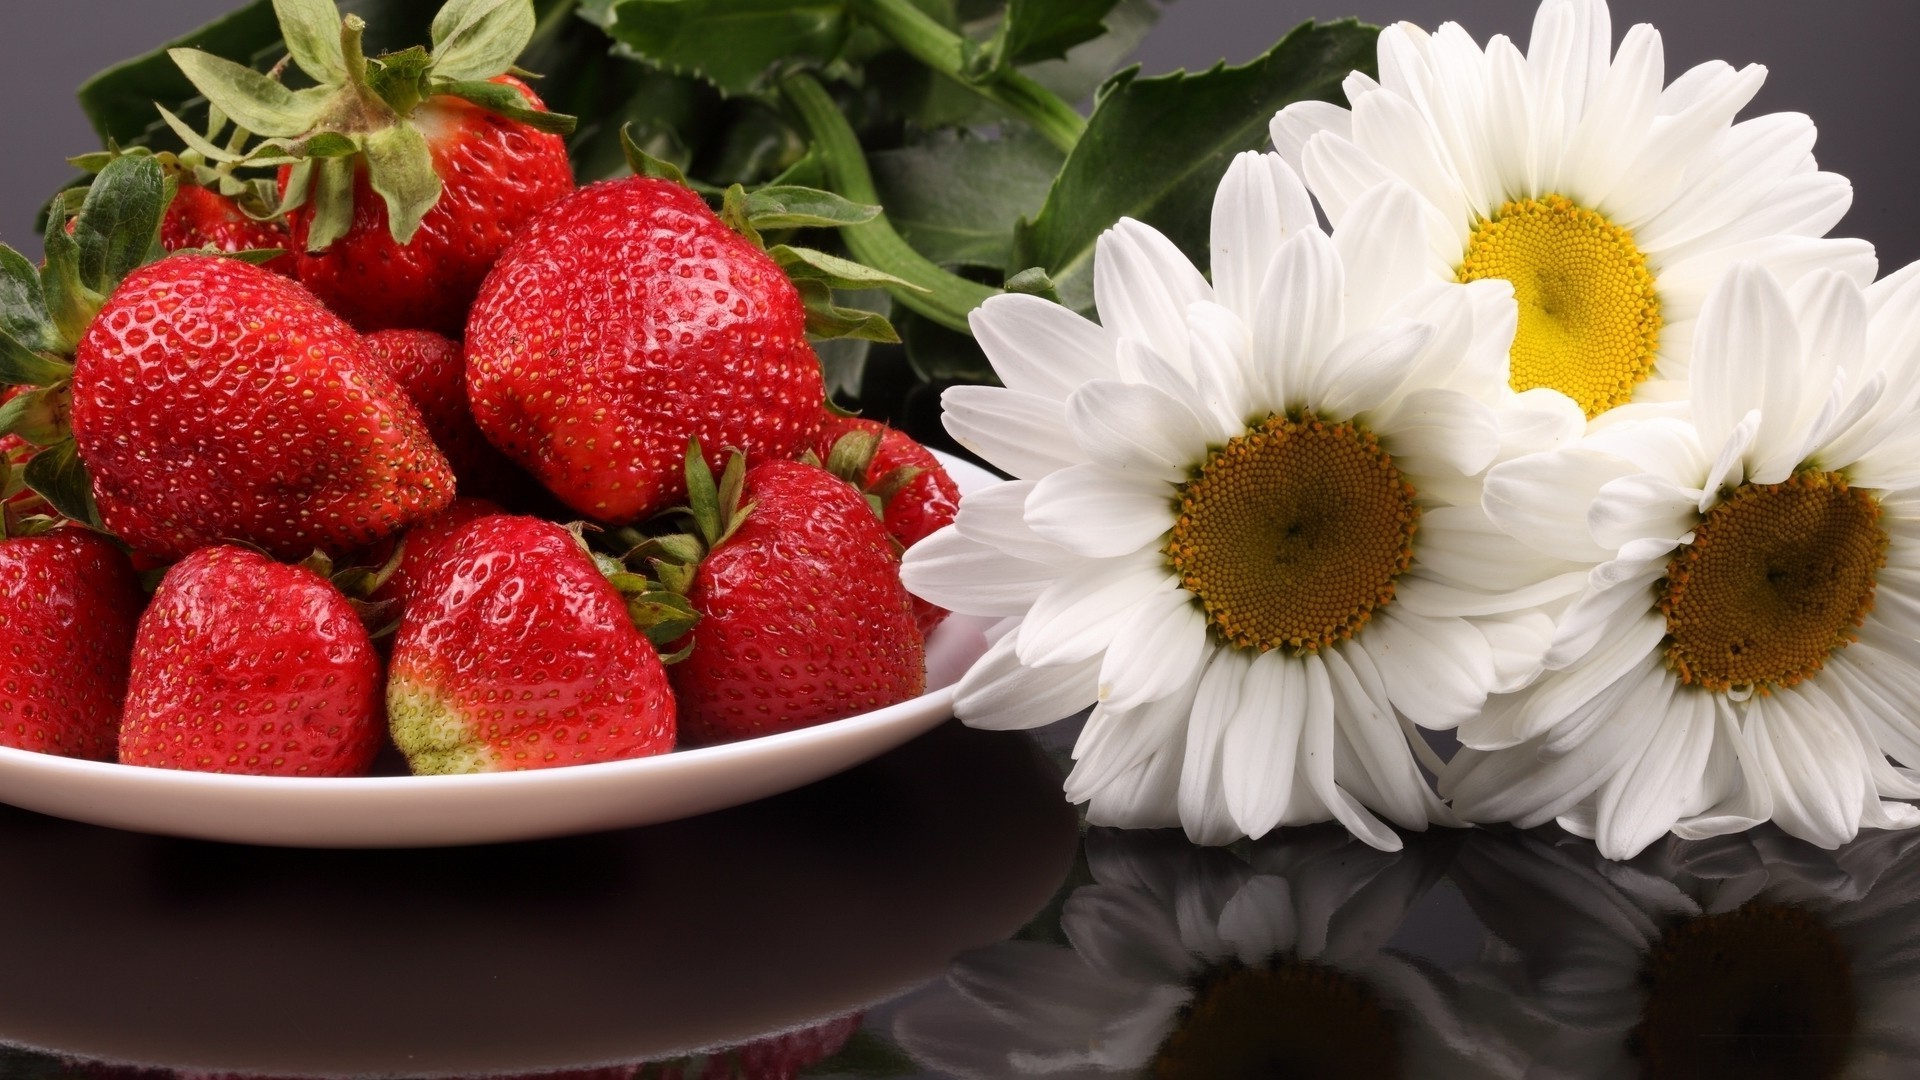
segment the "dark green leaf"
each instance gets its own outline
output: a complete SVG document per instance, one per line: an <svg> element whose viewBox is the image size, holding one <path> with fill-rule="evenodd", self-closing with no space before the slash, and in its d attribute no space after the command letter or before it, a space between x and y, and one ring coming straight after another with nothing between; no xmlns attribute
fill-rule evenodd
<svg viewBox="0 0 1920 1080"><path fill-rule="evenodd" d="M241 126L257 134L271 137L300 135L314 126L327 102L326 92L317 87L296 92L262 73L228 59L193 49L174 49L169 54L198 91Z"/></svg>
<svg viewBox="0 0 1920 1080"><path fill-rule="evenodd" d="M1137 51L1159 19L1160 8L1156 0L1121 0L1105 17L1106 33L1069 50L1064 58L1034 64L1023 69L1024 73L1065 100L1071 102L1085 102Z"/></svg>
<svg viewBox="0 0 1920 1080"><path fill-rule="evenodd" d="M871 221L880 214L880 207L855 203L831 192L809 187L779 185L763 187L750 193L748 204L749 220L757 229L770 230L811 227L831 228Z"/></svg>
<svg viewBox="0 0 1920 1080"><path fill-rule="evenodd" d="M1093 254L1098 236L1124 215L1159 228L1197 264L1205 266L1212 199L1219 180L1234 154L1266 145L1269 120L1283 106L1302 99L1336 100L1348 72L1372 66L1377 29L1351 21L1326 24L1304 23L1264 55L1241 67L1220 65L1205 72L1139 79L1136 71L1123 72L1103 89L1085 136L1070 155L1037 218L1020 232L1017 263L1047 268L1067 305L1083 310L1091 307Z"/></svg>
<svg viewBox="0 0 1920 1080"><path fill-rule="evenodd" d="M63 385L42 388L18 394L0 407L0 433L17 435L36 446L50 446L73 437L69 422L71 393L70 388Z"/></svg>
<svg viewBox="0 0 1920 1080"><path fill-rule="evenodd" d="M71 376L72 366L26 348L7 334L0 334L0 385L47 386Z"/></svg>
<svg viewBox="0 0 1920 1080"><path fill-rule="evenodd" d="M633 125L629 124L621 130L620 137L621 145L631 170L637 176L659 179L686 186L688 181L681 168L671 162L655 156L641 146L639 140L634 137Z"/></svg>
<svg viewBox="0 0 1920 1080"><path fill-rule="evenodd" d="M125 275L144 263L156 242L162 218L172 193L160 164L150 156L125 155L108 164L95 178L74 224L73 235L78 251L78 272L80 283L102 296L109 295Z"/></svg>
<svg viewBox="0 0 1920 1080"><path fill-rule="evenodd" d="M807 333L812 337L830 340L848 338L881 343L896 343L901 339L886 316L872 311L835 305L833 289L821 280L803 279L794 282L803 300Z"/></svg>
<svg viewBox="0 0 1920 1080"><path fill-rule="evenodd" d="M272 63L273 55L284 50L271 0L259 0L170 42L165 46L114 66L90 78L77 92L81 106L99 136L128 145L143 141L159 124L152 105L157 101L178 113L185 112L185 103L199 99L196 90L167 55L167 48L187 45L252 66Z"/></svg>
<svg viewBox="0 0 1920 1080"><path fill-rule="evenodd" d="M88 289L80 280L80 255L75 239L65 228L66 218L50 217L43 243L46 254L40 277L49 317L55 330L59 351L68 351L78 342L106 298Z"/></svg>
<svg viewBox="0 0 1920 1080"><path fill-rule="evenodd" d="M0 245L0 332L25 349L35 351L52 350L58 346L56 333L48 315L46 301L38 272L24 256L6 245Z"/></svg>
<svg viewBox="0 0 1920 1080"><path fill-rule="evenodd" d="M821 363L828 394L849 397L857 396L874 341L861 337L838 337L817 339L812 346ZM884 290L875 289L829 293L829 306L838 311L869 312L884 322L892 312L892 297ZM862 318L857 313L852 318Z"/></svg>
<svg viewBox="0 0 1920 1080"><path fill-rule="evenodd" d="M1101 36L1107 30L1103 22L1118 0L1009 0L1006 14L994 42L998 58L1016 65L1063 58L1070 48Z"/></svg>
<svg viewBox="0 0 1920 1080"><path fill-rule="evenodd" d="M1057 287L1045 270L1039 267L1031 267L1009 277L1003 286L1006 292L1037 296L1055 303L1059 302Z"/></svg>
<svg viewBox="0 0 1920 1080"><path fill-rule="evenodd" d="M90 476L80 459L74 441L68 440L42 450L27 463L25 470L27 484L65 517L97 527L101 524L92 493Z"/></svg>
<svg viewBox="0 0 1920 1080"><path fill-rule="evenodd" d="M798 59L824 62L833 59L845 42L849 27L844 0L623 0L613 7L609 34L634 54L666 70L686 73L709 81L727 94L746 94L765 88L769 73L778 63Z"/></svg>
<svg viewBox="0 0 1920 1080"><path fill-rule="evenodd" d="M1016 129L999 140L959 134L934 138L919 145L867 155L875 183L890 220L911 246L941 265L974 265L1006 271L1013 255L1013 224L1038 213L1065 156L1046 140L1026 129Z"/></svg>
<svg viewBox="0 0 1920 1080"><path fill-rule="evenodd" d="M777 245L767 250L769 254L793 280L816 280L838 289L862 289L880 286L926 292L925 288L878 269L815 249L785 245Z"/></svg>
<svg viewBox="0 0 1920 1080"><path fill-rule="evenodd" d="M748 202L748 197L743 186L737 183L728 187L724 193L720 216L726 225L756 247L765 248L764 241L752 222Z"/></svg>
<svg viewBox="0 0 1920 1080"><path fill-rule="evenodd" d="M996 380L990 363L974 339L969 335L952 330L925 317L902 318L900 328L909 363L922 380L929 382L992 382Z"/></svg>
<svg viewBox="0 0 1920 1080"><path fill-rule="evenodd" d="M309 197L314 204L314 213L309 226L308 249L311 253L321 251L346 234L353 221L354 162L349 158L331 157L317 160L314 164Z"/></svg>
<svg viewBox="0 0 1920 1080"><path fill-rule="evenodd" d="M447 94L464 99L500 115L551 134L568 135L576 129L577 121L574 116L531 108L526 98L512 86L485 81L467 81L441 82L437 80L433 83L433 92Z"/></svg>

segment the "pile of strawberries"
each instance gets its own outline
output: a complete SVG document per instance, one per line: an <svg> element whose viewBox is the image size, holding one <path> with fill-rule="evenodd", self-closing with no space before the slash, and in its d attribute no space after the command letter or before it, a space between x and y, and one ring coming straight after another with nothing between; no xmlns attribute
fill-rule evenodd
<svg viewBox="0 0 1920 1080"><path fill-rule="evenodd" d="M266 139L251 152L188 131L186 154L106 153L85 195L56 201L42 267L0 247L0 380L14 386L0 410L0 745L137 765L282 776L364 775L390 746L418 773L508 770L595 762L783 731L885 706L923 692L925 635L941 616L900 586L899 552L952 519L958 492L932 455L899 432L832 408L807 333L821 288L799 288L762 244L743 192L730 192L726 219L681 182L643 174L575 189L557 119L507 70L531 31L529 0L453 0L435 21L435 49L363 58L359 22L285 28L295 59L320 86L246 99L266 79L200 53L175 56L223 117ZM234 169L276 165L274 213L249 207ZM283 18L310 19L314 4L284 5Z"/></svg>

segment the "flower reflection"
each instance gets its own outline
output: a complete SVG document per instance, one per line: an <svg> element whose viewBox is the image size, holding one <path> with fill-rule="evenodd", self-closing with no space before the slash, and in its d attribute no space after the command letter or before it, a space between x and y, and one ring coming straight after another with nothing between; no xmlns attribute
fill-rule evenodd
<svg viewBox="0 0 1920 1080"><path fill-rule="evenodd" d="M1145 1076L1215 1080L1273 1076L1518 1077L1517 1060L1491 1032L1466 1030L1448 977L1388 944L1443 870L1449 837L1424 838L1399 854L1378 852L1333 829L1313 829L1234 850L1194 848L1176 834L1093 830L1085 843L1093 883L1077 888L1066 901L1058 926L1070 947L1027 941L1002 942L956 962L945 985L907 1005L895 1019L895 1038L918 1062L964 1078Z"/></svg>
<svg viewBox="0 0 1920 1080"><path fill-rule="evenodd" d="M1528 836L1474 836L1457 858L1452 875L1495 938L1474 981L1505 987L1507 994L1486 996L1505 1014L1492 1019L1535 1059L1527 1076L1551 1080L1606 1077L1885 1078L1914 1076L1920 1067L1920 839L1905 833L1876 833L1832 853L1764 829L1752 834L1691 843L1669 841L1628 864L1607 863L1584 840L1555 843Z"/></svg>

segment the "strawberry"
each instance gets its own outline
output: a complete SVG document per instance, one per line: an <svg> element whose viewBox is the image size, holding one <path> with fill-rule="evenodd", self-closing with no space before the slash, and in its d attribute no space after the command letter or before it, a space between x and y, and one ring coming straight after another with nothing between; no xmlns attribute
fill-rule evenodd
<svg viewBox="0 0 1920 1080"><path fill-rule="evenodd" d="M833 413L824 414L821 430L812 451L833 473L869 494L879 504L884 525L903 550L955 520L960 496L958 487L931 452L903 432L878 421ZM923 635L930 634L949 612L915 596L913 602L915 617Z"/></svg>
<svg viewBox="0 0 1920 1080"><path fill-rule="evenodd" d="M297 277L334 309L363 331L419 327L456 337L462 333L473 298L500 252L532 215L574 190L571 166L563 139L446 94L427 97L407 118L426 135L432 171L443 180L442 194L404 243L396 239L386 204L375 192L367 169L356 169L352 182L353 219L343 236L316 249L313 223L317 208L311 200L292 207L285 215L297 257ZM492 81L516 91L533 111L547 111L537 95L517 78L502 76ZM292 177L292 167L283 168L280 182L284 191Z"/></svg>
<svg viewBox="0 0 1920 1080"><path fill-rule="evenodd" d="M199 549L168 570L138 626L119 751L122 763L188 770L278 776L345 776L365 774L382 744L379 660L353 605L325 579L307 567L282 564L244 547L215 546Z"/></svg>
<svg viewBox="0 0 1920 1080"><path fill-rule="evenodd" d="M241 540L283 557L362 548L442 508L454 495L451 471L399 386L367 356L358 336L296 283L233 259L177 254L130 273L93 320L79 344L72 379L72 432L104 524L142 552L171 559L217 541Z"/></svg>
<svg viewBox="0 0 1920 1080"><path fill-rule="evenodd" d="M400 539L405 544L399 562L389 577L367 597L374 602L392 601L397 615L404 612L411 583L420 579L428 567L439 561L446 541L466 523L475 519L500 513L500 508L486 499L456 497L448 507L410 529ZM371 563L385 563L393 552L375 550Z"/></svg>
<svg viewBox="0 0 1920 1080"><path fill-rule="evenodd" d="M468 391L475 419L488 438L577 512L610 523L634 522L667 508L686 495L680 462L690 438L718 451L733 446L759 458L789 458L808 442L818 427L823 388L819 363L806 339L807 315L796 288L768 254L724 224L694 192L667 180L638 176L588 185L533 219L496 265L473 307L467 328Z"/></svg>
<svg viewBox="0 0 1920 1080"><path fill-rule="evenodd" d="M87 530L68 528L0 541L0 699L0 746L96 760L112 760L125 696L135 629L145 598L125 554L105 537Z"/></svg>
<svg viewBox="0 0 1920 1080"><path fill-rule="evenodd" d="M696 447L689 449L686 467L696 534L655 545L665 551L691 539L704 549L689 574L660 559L655 564L670 584L680 588L700 618L691 632L690 651L671 671L684 733L693 742L721 742L800 728L901 702L924 692L924 644L899 575L899 560L892 540L859 492L823 469L799 462L767 460L746 468L735 454L717 492Z"/></svg>
<svg viewBox="0 0 1920 1080"><path fill-rule="evenodd" d="M415 773L487 772L552 767L653 755L671 750L675 740L675 706L661 659L649 639L630 622L628 605L575 535L559 525L528 517L493 515L467 522L441 544L436 560L407 584L408 602L390 661L387 706L393 738Z"/></svg>
<svg viewBox="0 0 1920 1080"><path fill-rule="evenodd" d="M191 83L235 123L267 139L241 160L279 161L307 155L279 172L280 204L293 242L299 279L362 332L399 328L429 329L458 338L475 291L512 235L530 216L573 190L573 176L562 134L572 130L573 118L552 114L526 85L508 74L538 22L531 0L451 0L432 21L432 44L368 59L360 45L366 24L356 15L344 19L328 0L274 4L292 60L318 85L292 95L236 63L188 48L169 53Z"/></svg>
<svg viewBox="0 0 1920 1080"><path fill-rule="evenodd" d="M496 490L517 469L487 442L474 422L466 397L463 353L459 343L429 330L386 330L364 335L367 352L396 380L419 411L435 443L448 458L461 493Z"/></svg>
<svg viewBox="0 0 1920 1080"><path fill-rule="evenodd" d="M182 183L162 219L160 238L162 248L170 252L188 249L207 249L229 253L265 249L291 249L290 235L279 225L250 217L235 200L209 188ZM291 277L296 269L292 254L283 254L261 264L264 268Z"/></svg>

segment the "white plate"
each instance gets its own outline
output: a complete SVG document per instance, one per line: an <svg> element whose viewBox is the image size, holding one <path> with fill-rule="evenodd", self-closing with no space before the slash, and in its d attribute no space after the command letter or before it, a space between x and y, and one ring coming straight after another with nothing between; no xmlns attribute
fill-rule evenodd
<svg viewBox="0 0 1920 1080"><path fill-rule="evenodd" d="M418 847L515 841L653 824L747 803L807 784L863 762L931 729L951 715L953 682L984 652L987 621L953 615L928 640L926 694L893 706L805 729L648 758L521 772L424 777L286 778L200 773L77 760L0 747L0 801L46 814L120 829L230 842L301 847ZM995 481L988 472L943 454L941 459L964 494Z"/></svg>

